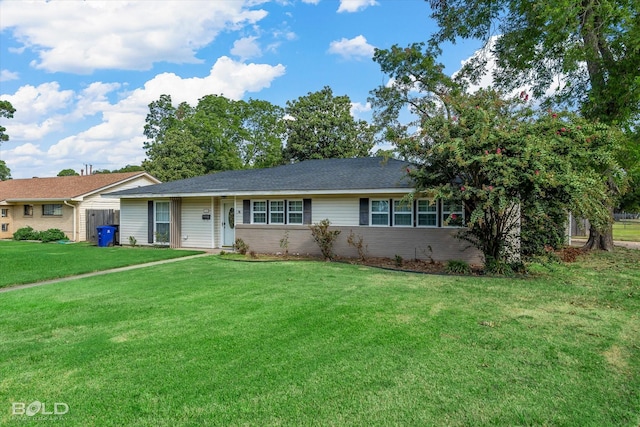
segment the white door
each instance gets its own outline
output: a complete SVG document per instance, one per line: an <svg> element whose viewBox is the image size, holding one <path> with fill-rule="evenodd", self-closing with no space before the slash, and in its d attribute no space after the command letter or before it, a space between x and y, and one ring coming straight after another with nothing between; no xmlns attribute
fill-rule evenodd
<svg viewBox="0 0 640 427"><path fill-rule="evenodd" d="M224 202L222 207L223 211L221 216L222 218L223 242L223 246L233 246L235 241L235 235L234 231L235 225L235 213L234 206L233 202Z"/></svg>

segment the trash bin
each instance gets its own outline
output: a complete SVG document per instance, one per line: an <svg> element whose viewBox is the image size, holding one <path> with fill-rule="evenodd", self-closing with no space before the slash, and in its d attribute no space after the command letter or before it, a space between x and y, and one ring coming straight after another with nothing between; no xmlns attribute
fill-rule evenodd
<svg viewBox="0 0 640 427"><path fill-rule="evenodd" d="M104 247L113 246L114 242L115 231L115 227L111 226L97 226L98 240L98 247Z"/></svg>

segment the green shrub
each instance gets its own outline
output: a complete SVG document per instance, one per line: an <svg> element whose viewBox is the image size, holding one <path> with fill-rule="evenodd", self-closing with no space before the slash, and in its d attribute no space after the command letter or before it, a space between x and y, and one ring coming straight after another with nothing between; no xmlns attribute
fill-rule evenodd
<svg viewBox="0 0 640 427"><path fill-rule="evenodd" d="M17 241L24 240L40 240L40 232L35 231L32 227L28 226L18 229L13 235L13 239Z"/></svg>
<svg viewBox="0 0 640 427"><path fill-rule="evenodd" d="M471 274L471 268L467 262L459 260L449 260L446 265L446 272L454 274Z"/></svg>
<svg viewBox="0 0 640 427"><path fill-rule="evenodd" d="M340 232L340 230L335 230L329 231L330 222L328 219L324 219L317 223L310 226L311 232L314 239L319 246L325 260L331 260L333 257L333 244Z"/></svg>
<svg viewBox="0 0 640 427"><path fill-rule="evenodd" d="M68 237L61 230L57 229L49 229L39 233L39 239L44 243L61 240L68 240Z"/></svg>

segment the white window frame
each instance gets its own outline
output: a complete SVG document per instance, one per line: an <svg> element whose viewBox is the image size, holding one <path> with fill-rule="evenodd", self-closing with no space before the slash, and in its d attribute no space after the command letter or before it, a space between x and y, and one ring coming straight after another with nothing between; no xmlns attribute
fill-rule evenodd
<svg viewBox="0 0 640 427"><path fill-rule="evenodd" d="M416 227L434 228L438 228L439 207L439 203L434 200L432 201L428 199L418 199L416 205ZM419 223L422 216L433 217L435 221L435 224L431 225ZM421 202L425 202L428 204L427 208L435 207L435 210L428 210L424 211L420 210L420 206Z"/></svg>
<svg viewBox="0 0 640 427"><path fill-rule="evenodd" d="M393 226L402 227L413 227L413 205L412 201L408 201L400 199L393 199ZM409 224L398 224L396 220L397 216L405 217L409 217Z"/></svg>
<svg viewBox="0 0 640 427"><path fill-rule="evenodd" d="M254 224L267 224L267 201L265 200L251 200L251 223ZM256 221L256 217L254 216L257 214L264 214L264 221ZM256 203L263 203L264 205L264 210L256 210Z"/></svg>
<svg viewBox="0 0 640 427"><path fill-rule="evenodd" d="M158 228L158 224L167 224L167 238L166 243L170 243L170 228L171 230L170 223L171 216L170 201L154 201L154 242L159 243L157 240L157 234L159 233ZM159 205L166 206L167 220L159 220L157 215L161 212L158 208Z"/></svg>
<svg viewBox="0 0 640 427"><path fill-rule="evenodd" d="M63 209L62 204L43 204L42 207L42 216L45 217L59 217L63 215ZM48 212L47 209L51 209Z"/></svg>
<svg viewBox="0 0 640 427"><path fill-rule="evenodd" d="M464 227L465 222L464 211L464 207L462 201L458 202L454 202L446 200L442 200L441 203L442 204L441 211L441 221L442 227L449 228L459 228ZM461 217L461 225L450 225L446 222L450 215L454 215ZM450 210L448 205L454 203L460 203L456 207L460 207L460 210Z"/></svg>
<svg viewBox="0 0 640 427"><path fill-rule="evenodd" d="M33 217L33 205L28 204L24 204L26 205L23 205L23 216L26 217Z"/></svg>
<svg viewBox="0 0 640 427"><path fill-rule="evenodd" d="M370 226L378 227L382 227L389 226L390 211L389 206L390 208L389 199L370 199L369 216L369 222ZM386 214L387 220L385 224L375 224L373 220L374 216L381 216ZM373 206L374 208L374 203L376 204L381 202L386 203L386 211L374 211Z"/></svg>
<svg viewBox="0 0 640 427"><path fill-rule="evenodd" d="M304 203L302 199L296 199L292 200L286 200L287 212L287 224L298 225L303 225L304 217ZM293 210L291 203L299 203L299 210ZM300 219L297 221L292 220L292 214L299 215Z"/></svg>
<svg viewBox="0 0 640 427"><path fill-rule="evenodd" d="M285 224L285 201L281 199L276 200L269 200L269 224ZM282 218L281 220L274 220L274 214L281 214ZM282 209L274 209L274 205L280 205Z"/></svg>

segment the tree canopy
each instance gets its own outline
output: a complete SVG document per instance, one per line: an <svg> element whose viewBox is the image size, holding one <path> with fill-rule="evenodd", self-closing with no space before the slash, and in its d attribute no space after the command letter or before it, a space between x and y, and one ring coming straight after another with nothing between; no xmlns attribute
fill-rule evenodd
<svg viewBox="0 0 640 427"><path fill-rule="evenodd" d="M13 118L13 114L15 113L15 109L9 101L0 100L0 117L9 118ZM9 140L9 136L6 133L6 128L0 125L0 144Z"/></svg>
<svg viewBox="0 0 640 427"><path fill-rule="evenodd" d="M609 123L625 123L638 120L640 112L640 22L637 0L569 0L560 2L551 0L532 1L526 0L428 0L439 29L430 39L430 46L436 54L444 42L455 42L461 39L483 39L498 63L494 72L495 82L499 88L510 90L531 84L534 96L543 97L546 92L560 83L558 90L553 92L553 98L559 102L578 106L585 117ZM484 67L487 57L483 56L468 64L467 71L476 76ZM491 37L495 35L495 43L491 44Z"/></svg>
<svg viewBox="0 0 640 427"><path fill-rule="evenodd" d="M57 175L58 177L67 176L78 176L79 174L74 169L70 169L64 169L60 171Z"/></svg>
<svg viewBox="0 0 640 427"><path fill-rule="evenodd" d="M467 217L468 230L463 230L461 236L483 251L487 260L504 262L511 252L509 236L514 234L519 224L521 208L544 216L551 206L566 214L567 208L590 219L597 229L608 226L612 201L611 186L624 186L624 177L613 155L614 149L622 137L614 128L567 113L532 109L526 93L511 100L495 90L480 90L474 94L467 93L450 78L443 74L441 65L421 49L424 45L416 44L404 49L395 46L388 50L377 50L374 57L384 72L392 76L392 82L373 91L374 118L403 157L416 163L418 167L407 172L416 183L418 192L435 199L463 201ZM413 122L400 115L407 106L412 114Z"/></svg>
<svg viewBox="0 0 640 427"><path fill-rule="evenodd" d="M284 134L283 109L268 102L255 100L243 101L234 101L218 95L207 95L200 99L197 106L193 107L186 103L173 107L170 95L164 95L149 105L150 111L147 116L144 134L148 138L144 145L148 157L143 164L145 170L164 181L185 178L218 171L257 167L267 167L282 164L282 142Z"/></svg>
<svg viewBox="0 0 640 427"><path fill-rule="evenodd" d="M334 96L331 87L324 87L322 90L302 96L296 100L287 102L286 112L287 116L286 125L287 143L285 151L286 160L301 161L310 159L364 157L369 156L374 143L374 130L365 120L355 120L351 114L351 102L348 96Z"/></svg>

